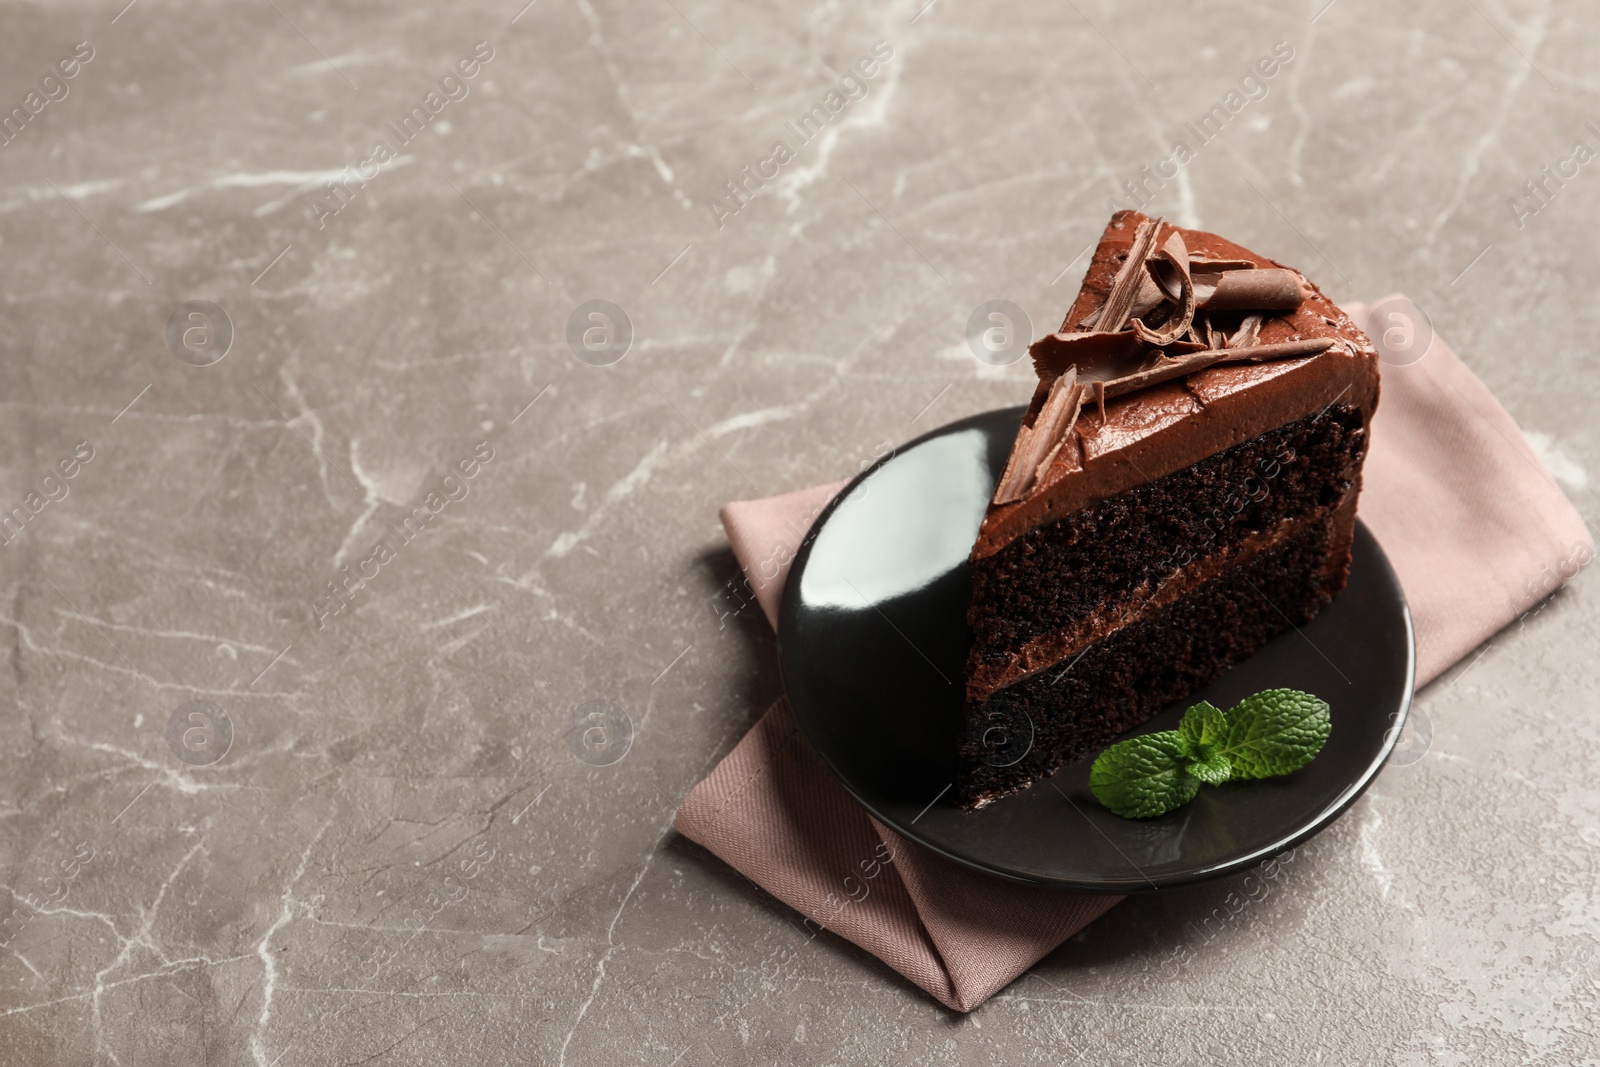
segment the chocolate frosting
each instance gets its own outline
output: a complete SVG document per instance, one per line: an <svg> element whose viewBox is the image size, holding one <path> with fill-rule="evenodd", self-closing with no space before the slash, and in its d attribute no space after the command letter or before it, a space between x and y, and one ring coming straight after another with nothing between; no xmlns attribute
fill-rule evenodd
<svg viewBox="0 0 1600 1067"><path fill-rule="evenodd" d="M1296 309L1277 312L1261 324L1258 342L1264 345L1314 338L1332 338L1334 345L1315 355L1264 363L1224 364L1105 403L1104 419L1095 404L1084 409L1037 487L1021 500L989 507L970 558L989 557L1026 532L1137 485L1154 481L1218 452L1335 403L1360 409L1368 421L1378 399L1378 352L1352 320L1308 280L1306 299ZM1135 228L1145 217L1137 211L1121 211L1112 218L1091 261L1082 287L1063 324L1062 331L1090 329L1084 323L1104 302L1120 265L1129 253ZM1198 270L1205 270L1205 260L1243 261L1264 269L1282 265L1211 233L1165 226L1157 236L1158 245L1173 228L1181 233ZM1029 417L1040 409L1054 377L1043 377L1036 388Z"/></svg>

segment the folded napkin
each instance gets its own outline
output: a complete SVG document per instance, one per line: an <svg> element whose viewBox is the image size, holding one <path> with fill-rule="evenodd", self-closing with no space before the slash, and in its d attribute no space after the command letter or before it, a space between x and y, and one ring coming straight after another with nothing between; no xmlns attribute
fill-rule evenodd
<svg viewBox="0 0 1600 1067"><path fill-rule="evenodd" d="M677 816L676 827L810 920L861 946L953 1010L970 1011L1121 899L1023 886L973 872L900 837L869 816L838 784L801 737L785 700L778 701L684 802ZM1555 589L1594 555L1589 533L1508 414L1437 335L1423 358L1406 366L1385 365L1359 510L1398 573L1412 612L1417 642L1417 684L1423 685ZM773 626L791 558L822 508L846 483L840 482L772 498L727 504L721 518L754 595ZM1357 322L1366 318L1363 305L1346 308Z"/></svg>

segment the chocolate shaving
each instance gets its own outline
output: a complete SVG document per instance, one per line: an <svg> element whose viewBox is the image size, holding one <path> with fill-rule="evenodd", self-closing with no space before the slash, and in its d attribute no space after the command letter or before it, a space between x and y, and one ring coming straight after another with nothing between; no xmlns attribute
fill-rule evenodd
<svg viewBox="0 0 1600 1067"><path fill-rule="evenodd" d="M1183 276L1187 276L1189 268L1189 258L1186 244L1178 230L1173 230L1159 250L1153 253L1147 262L1147 271L1170 302L1181 303L1183 299Z"/></svg>
<svg viewBox="0 0 1600 1067"><path fill-rule="evenodd" d="M1225 347L1231 349L1240 349L1254 346L1258 343L1260 330L1262 323L1262 316L1258 313L1253 313L1244 317L1238 329L1227 340L1225 345L1215 345L1211 347Z"/></svg>
<svg viewBox="0 0 1600 1067"><path fill-rule="evenodd" d="M1196 272L1193 277L1197 306L1209 310L1294 310L1310 295L1299 273L1285 268L1264 269L1217 272Z"/></svg>
<svg viewBox="0 0 1600 1067"><path fill-rule="evenodd" d="M1076 375L1070 372L1059 378L1035 423L1035 434L1030 458L1032 462L1031 477L1023 492L1028 491L1042 479L1043 475L1075 423L1082 406L1086 391L1085 386L1076 380Z"/></svg>
<svg viewBox="0 0 1600 1067"><path fill-rule="evenodd" d="M1138 222L1127 258L1117 272L1103 305L1093 317L1085 320L1085 325L1092 325L1101 331L1120 331L1126 326L1135 300L1139 293L1142 280L1146 277L1145 265L1154 248L1156 237L1165 219L1147 217Z"/></svg>
<svg viewBox="0 0 1600 1067"><path fill-rule="evenodd" d="M1205 254L1197 252L1191 255L1191 268L1197 272L1208 273L1218 273L1226 271L1260 269L1254 261L1242 259L1212 258Z"/></svg>
<svg viewBox="0 0 1600 1067"><path fill-rule="evenodd" d="M1261 362L1317 354L1333 346L1334 339L1325 337L1298 340L1266 345L1257 345L1243 349L1210 349L1166 360L1154 367L1105 384L1105 397L1113 398L1137 392L1156 384L1186 376L1220 363L1239 362Z"/></svg>
<svg viewBox="0 0 1600 1067"><path fill-rule="evenodd" d="M1077 380L1076 368L1070 368L1056 378L1043 405L1031 426L1025 424L1020 428L1005 470L996 489L994 503L998 505L1020 499L1028 493L1043 475L1073 427L1083 402L1085 387Z"/></svg>
<svg viewBox="0 0 1600 1067"><path fill-rule="evenodd" d="M1169 299L1178 306L1165 325L1158 329L1150 329L1138 317L1130 319L1133 331L1144 342L1157 348L1176 342L1189 332L1196 306L1194 283L1190 275L1190 267L1186 244L1175 229L1162 247L1148 262L1148 271Z"/></svg>
<svg viewBox="0 0 1600 1067"><path fill-rule="evenodd" d="M1022 498L1022 478L1018 472L1024 470L1023 457L1030 452L1033 432L1025 422L1019 429L1005 468L997 485L992 501L993 505L1003 505Z"/></svg>
<svg viewBox="0 0 1600 1067"><path fill-rule="evenodd" d="M1220 346L1190 341L1176 341L1154 350L1129 329L1111 333L1098 331L1048 335L1030 346L1036 373L1042 382L1047 382L1075 367L1079 382L1110 381L1155 365L1164 357L1180 355Z"/></svg>
<svg viewBox="0 0 1600 1067"><path fill-rule="evenodd" d="M1085 397L1085 390L1080 384L1071 400L1072 408L1071 417L1061 436L1035 468L1028 492L1043 483L1045 474L1067 441L1067 436L1081 411Z"/></svg>
<svg viewBox="0 0 1600 1067"><path fill-rule="evenodd" d="M1080 380L1108 379L1126 373L1144 360L1147 349L1131 331L1088 331L1084 332L1050 334L1034 342L1029 349L1037 376L1042 381L1049 381L1076 366Z"/></svg>
<svg viewBox="0 0 1600 1067"><path fill-rule="evenodd" d="M1141 280L1139 288L1129 312L1130 319L1141 318L1168 301L1169 297L1147 271Z"/></svg>

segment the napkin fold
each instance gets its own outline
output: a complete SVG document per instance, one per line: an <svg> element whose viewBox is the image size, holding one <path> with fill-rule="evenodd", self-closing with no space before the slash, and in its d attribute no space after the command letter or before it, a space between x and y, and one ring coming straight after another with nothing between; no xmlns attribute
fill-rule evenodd
<svg viewBox="0 0 1600 1067"><path fill-rule="evenodd" d="M800 734L785 700L779 700L684 801L677 815L676 827L801 914L810 926L825 927L873 954L949 1008L969 1012L1122 898L1025 887L969 870L902 838L867 815L831 776ZM1359 511L1392 562L1407 596L1416 632L1419 688L1542 599L1594 557L1589 532L1509 415L1441 338L1435 335L1424 356L1409 365L1382 367L1381 399L1373 424ZM762 500L729 503L720 515L752 596L773 626L790 561L823 507L847 483L839 482ZM1345 309L1359 323L1366 318L1365 305Z"/></svg>

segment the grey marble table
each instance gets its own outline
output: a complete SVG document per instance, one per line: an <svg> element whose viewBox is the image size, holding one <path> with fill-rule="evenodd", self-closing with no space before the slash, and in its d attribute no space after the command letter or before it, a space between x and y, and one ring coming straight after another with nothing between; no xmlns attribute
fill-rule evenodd
<svg viewBox="0 0 1600 1067"><path fill-rule="evenodd" d="M963 337L976 305L1010 299L1041 333L1065 308L1110 208L1143 205L1302 267L1339 300L1408 291L1518 420L1592 526L1597 518L1595 229L1600 222L1600 38L1592 5L1566 2L1034 3L717 4L706 0L177 4L156 0L31 4L0 4L0 354L0 500L5 526L0 691L0 1060L5 1064L608 1064L1571 1063L1596 1057L1600 916L1596 585L1588 572L1421 694L1406 756L1256 904L1230 912L1231 882L1129 900L969 1016L947 1013L861 950L823 936L670 828L678 800L780 693L771 634L735 597L717 506L841 477L915 432L1027 396L1029 370L975 360Z"/></svg>

